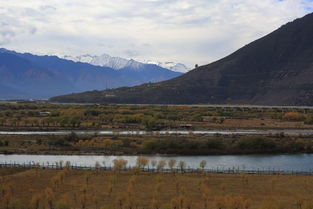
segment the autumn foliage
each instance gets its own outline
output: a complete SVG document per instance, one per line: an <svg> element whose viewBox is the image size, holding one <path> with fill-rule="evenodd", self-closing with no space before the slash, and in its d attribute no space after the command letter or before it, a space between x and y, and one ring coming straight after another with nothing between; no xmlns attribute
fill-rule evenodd
<svg viewBox="0 0 313 209"><path fill-rule="evenodd" d="M0 171L0 209L85 209L89 208L96 209L192 209L297 209L311 209L313 204L312 199L313 177L309 176L267 175L228 174L182 173L154 173L144 172L136 173L129 171L101 171L97 173L90 171L83 171L66 169L56 170L15 170L9 174L3 167ZM143 164L149 164L142 157ZM178 161L178 168L183 165Z"/></svg>

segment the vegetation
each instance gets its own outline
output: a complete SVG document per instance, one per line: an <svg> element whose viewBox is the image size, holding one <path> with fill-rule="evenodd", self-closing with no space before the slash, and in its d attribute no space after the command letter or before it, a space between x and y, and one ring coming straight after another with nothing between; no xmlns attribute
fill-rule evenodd
<svg viewBox="0 0 313 209"><path fill-rule="evenodd" d="M75 209L83 208L104 209L128 209L132 208L149 209L269 209L283 208L288 209L312 209L313 176L257 175L236 174L232 175L196 173L192 174L168 173L161 174L145 173L134 171L125 172L107 171L96 172L92 171L82 171L65 169L61 170L29 170L7 169L1 168L0 173L0 209L7 209Z"/></svg>
<svg viewBox="0 0 313 209"><path fill-rule="evenodd" d="M144 106L132 105L64 105L44 103L1 103L0 108L0 130L83 130L93 129L98 130L154 130L156 134L148 136L119 136L115 135L104 137L93 135L77 135L73 133L67 136L56 135L52 136L40 136L0 135L0 153L65 154L83 154L87 153L102 154L152 154L156 153L167 154L233 154L256 153L313 153L313 136L288 136L280 135L258 136L223 136L219 135L211 136L190 135L180 136L158 134L157 130L175 129L186 130L228 129L249 128L271 129L275 128L312 129L313 109L240 107L186 106L166 106L148 105Z"/></svg>
<svg viewBox="0 0 313 209"><path fill-rule="evenodd" d="M58 135L23 135L0 135L0 153L41 154L102 154L106 155L139 154L169 154L192 155L227 154L252 154L257 153L261 154L270 153L313 153L313 136L286 136L282 135L256 136L242 136L238 135L228 136L217 135L213 136L196 136L192 135L182 136L111 136L102 137L104 136L82 135L71 134L66 136Z"/></svg>
<svg viewBox="0 0 313 209"><path fill-rule="evenodd" d="M145 106L131 105L60 105L45 103L20 103L16 104L8 103L2 103L0 106L0 129L5 130L47 130L70 129L124 129L147 130L180 129L198 129L221 128L313 128L312 120L313 116L313 109L297 109L293 108L285 109L279 108L235 107L215 107L211 106L207 107L201 106L165 106L149 105Z"/></svg>

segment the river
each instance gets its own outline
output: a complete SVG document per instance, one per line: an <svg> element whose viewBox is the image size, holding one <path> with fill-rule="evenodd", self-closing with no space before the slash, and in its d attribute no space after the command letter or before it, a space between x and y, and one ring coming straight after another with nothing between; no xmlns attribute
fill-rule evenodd
<svg viewBox="0 0 313 209"><path fill-rule="evenodd" d="M198 169L201 161L206 160L207 164L206 168L211 169L219 168L220 169L230 169L234 168L244 170L272 170L295 171L313 171L313 154L289 154L285 155L228 155L206 156L163 156L165 155L146 156L150 161L155 160L159 161L163 160L167 161L174 158L178 162L183 160L186 164L186 168ZM47 165L47 164L51 165L62 160L64 162L69 161L72 165L85 166L94 166L97 161L103 166L113 166L113 159L121 158L127 160L128 164L126 165L131 167L136 165L136 160L138 156L106 156L84 155L2 155L0 157L0 163L16 163L21 164L26 163L38 163Z"/></svg>

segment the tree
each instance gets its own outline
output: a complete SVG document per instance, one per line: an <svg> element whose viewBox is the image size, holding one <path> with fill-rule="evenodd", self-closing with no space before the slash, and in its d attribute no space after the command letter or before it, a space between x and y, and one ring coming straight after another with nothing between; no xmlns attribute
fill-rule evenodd
<svg viewBox="0 0 313 209"><path fill-rule="evenodd" d="M113 144L113 141L110 139L104 139L103 142L104 147L107 148L111 148Z"/></svg>
<svg viewBox="0 0 313 209"><path fill-rule="evenodd" d="M171 170L173 170L174 167L176 163L176 160L175 159L171 159L168 161L168 165Z"/></svg>
<svg viewBox="0 0 313 209"><path fill-rule="evenodd" d="M124 203L125 205L126 200L125 196L122 194L118 194L116 198L116 202L117 208L122 209L123 209Z"/></svg>
<svg viewBox="0 0 313 209"><path fill-rule="evenodd" d="M45 196L45 199L47 204L50 209L53 209L53 202L55 198L55 195L53 191L50 187L47 187L44 192Z"/></svg>
<svg viewBox="0 0 313 209"><path fill-rule="evenodd" d="M179 197L173 197L171 200L171 208L174 209L179 209L180 203Z"/></svg>
<svg viewBox="0 0 313 209"><path fill-rule="evenodd" d="M206 166L207 162L204 160L203 159L200 163L200 167L203 171Z"/></svg>
<svg viewBox="0 0 313 209"><path fill-rule="evenodd" d="M155 166L156 168L157 162L156 160L152 160L151 162L151 166L154 170Z"/></svg>
<svg viewBox="0 0 313 209"><path fill-rule="evenodd" d="M81 205L81 207L82 209L86 209L87 199L87 195L85 191L84 193L79 196L79 201Z"/></svg>
<svg viewBox="0 0 313 209"><path fill-rule="evenodd" d="M149 161L147 158L143 157L142 158L141 156L137 158L137 163L136 163L139 168L142 169L143 169L148 165Z"/></svg>
<svg viewBox="0 0 313 209"><path fill-rule="evenodd" d="M39 209L40 204L42 197L42 195L40 194L34 194L32 197L30 204L30 207L34 209Z"/></svg>
<svg viewBox="0 0 313 209"><path fill-rule="evenodd" d="M121 159L115 159L113 160L114 168L114 169L119 170L121 170L125 168L127 164L127 160Z"/></svg>
<svg viewBox="0 0 313 209"><path fill-rule="evenodd" d="M185 169L186 165L186 163L184 161L179 161L179 167L182 173Z"/></svg>
<svg viewBox="0 0 313 209"><path fill-rule="evenodd" d="M202 197L204 204L204 208L207 209L208 207L209 199L211 195L211 191L206 187L205 187L202 192Z"/></svg>
<svg viewBox="0 0 313 209"><path fill-rule="evenodd" d="M164 168L166 164L164 160L160 160L158 163L157 168L158 171L162 171Z"/></svg>

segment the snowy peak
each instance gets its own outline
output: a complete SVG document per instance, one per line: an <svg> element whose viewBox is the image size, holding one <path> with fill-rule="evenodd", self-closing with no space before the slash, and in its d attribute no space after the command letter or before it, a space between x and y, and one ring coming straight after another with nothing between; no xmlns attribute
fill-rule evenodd
<svg viewBox="0 0 313 209"><path fill-rule="evenodd" d="M177 72L185 73L191 70L190 68L189 68L185 65L181 63L169 62L157 62L149 60L148 61L144 61L144 63L150 64L154 64L160 66L160 67L168 69L172 71Z"/></svg>
<svg viewBox="0 0 313 209"><path fill-rule="evenodd" d="M186 73L190 70L192 70L184 65L185 64L170 62L164 62L144 61L140 62L132 59L128 59L117 57L113 57L109 55L105 54L103 54L99 56L95 56L87 54L78 56L75 57L71 56L67 56L67 55L63 57L64 59L71 60L75 62L81 62L91 64L97 66L108 67L112 68L116 70L126 69L130 69L135 71L139 71L143 69L144 69L145 64L152 64L176 72Z"/></svg>
<svg viewBox="0 0 313 209"><path fill-rule="evenodd" d="M64 59L71 60L75 62L82 62L90 64L97 66L108 67L118 70L129 67L135 67L133 68L138 69L144 64L135 61L133 60L128 60L123 58L117 57L113 57L109 55L105 54L103 54L99 56L94 56L87 54L86 55L82 55L74 57L72 56L67 56L67 55L63 57Z"/></svg>
<svg viewBox="0 0 313 209"><path fill-rule="evenodd" d="M75 57L66 55L62 58L76 62L77 62L89 63L96 57L88 54L86 54L84 55L79 56Z"/></svg>
<svg viewBox="0 0 313 209"><path fill-rule="evenodd" d="M131 59L126 63L128 64L124 67L130 69L137 71L139 71L145 68L145 64L134 60L132 59Z"/></svg>
<svg viewBox="0 0 313 209"><path fill-rule="evenodd" d="M172 71L185 73L191 70L191 69L187 67L187 66L181 63L167 62L163 62L165 63L160 63L159 66L172 70Z"/></svg>
<svg viewBox="0 0 313 209"><path fill-rule="evenodd" d="M128 61L127 59L116 57L111 57L110 55L104 54L100 56L94 56L94 57L89 63L93 65L99 66L108 67L118 70L122 69L123 68L127 65Z"/></svg>

